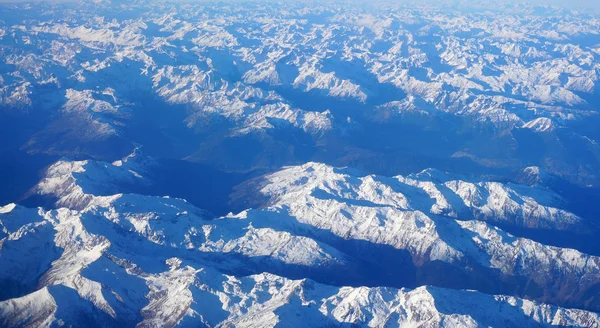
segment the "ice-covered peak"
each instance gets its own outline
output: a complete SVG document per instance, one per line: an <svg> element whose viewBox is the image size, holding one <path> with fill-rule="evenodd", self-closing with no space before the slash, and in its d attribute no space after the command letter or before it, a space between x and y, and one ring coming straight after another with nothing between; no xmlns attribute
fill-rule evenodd
<svg viewBox="0 0 600 328"><path fill-rule="evenodd" d="M46 171L44 176L31 192L37 194L55 198L56 205L77 209L85 207L95 195L108 195L121 185L150 183L144 177L144 172L154 164L153 160L139 155L135 152L121 160L110 163L95 161L70 161L66 159L61 160L50 166Z"/></svg>
<svg viewBox="0 0 600 328"><path fill-rule="evenodd" d="M586 233L588 226L579 216L558 208L562 203L560 196L540 187L531 187L483 181L472 181L433 169L429 169L414 175L398 176L392 178L362 174L357 170L336 168L320 163L308 163L300 166L290 167L264 177L265 183L261 184L261 193L271 198L271 203L292 204L299 201L308 201L326 199L341 202L349 201L362 202L367 206L371 204L375 206L387 206L403 210L419 211L435 215L441 215L464 220L474 219L483 220L496 224L505 224L525 228L565 230Z"/></svg>
<svg viewBox="0 0 600 328"><path fill-rule="evenodd" d="M555 129L555 126L553 122L550 118L542 117L527 122L522 126L524 127L522 128L531 129L537 132L549 132Z"/></svg>

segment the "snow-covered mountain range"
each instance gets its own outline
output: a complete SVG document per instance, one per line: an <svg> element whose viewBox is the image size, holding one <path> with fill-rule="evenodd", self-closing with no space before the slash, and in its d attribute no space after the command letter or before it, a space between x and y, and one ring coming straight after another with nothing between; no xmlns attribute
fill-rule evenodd
<svg viewBox="0 0 600 328"><path fill-rule="evenodd" d="M598 186L600 166L598 92L600 22L593 12L585 13L544 6L501 4L492 11L478 4L435 7L403 4L374 6L354 4L248 3L241 7L208 3L134 1L126 6L108 2L67 4L2 5L0 25L0 113L6 122L20 122L19 130L9 123L4 128L14 135L15 143L4 147L34 154L89 156L115 161L140 144L157 156L173 156L230 170L264 169L313 160L338 166L349 165L388 175L415 172L433 166L444 170L472 172L492 169L503 175L534 165L575 184ZM239 147L253 150L244 156L238 154Z"/></svg>
<svg viewBox="0 0 600 328"><path fill-rule="evenodd" d="M0 251L2 295L0 305L0 322L9 326L83 325L198 326L273 326L354 324L376 326L411 324L429 326L529 326L572 325L591 328L600 324L598 313L556 307L600 309L597 289L600 283L600 258L572 249L546 245L505 232L493 224L589 234L595 229L586 220L551 205L560 203L560 197L550 191L534 187L487 182L467 182L432 169L411 176L381 177L315 163L290 167L242 184L236 192L254 200L254 208L216 218L182 199L134 194L103 195L134 178L144 184L143 171L154 162L135 154L115 163L61 161L52 166L32 192L54 197L58 209L28 208L13 204L0 208L2 246Z"/></svg>
<svg viewBox="0 0 600 328"><path fill-rule="evenodd" d="M547 6L497 1L431 3L340 1L324 3L304 1L120 1L114 0L0 4L0 301L0 327L541 327L600 327L600 208L600 28L600 13Z"/></svg>

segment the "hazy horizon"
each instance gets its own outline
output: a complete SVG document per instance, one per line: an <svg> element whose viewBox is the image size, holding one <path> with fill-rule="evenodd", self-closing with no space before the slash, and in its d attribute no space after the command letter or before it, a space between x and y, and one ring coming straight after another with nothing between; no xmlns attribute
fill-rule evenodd
<svg viewBox="0 0 600 328"><path fill-rule="evenodd" d="M588 8L600 9L600 1L590 0L573 0L569 1L563 0L538 0L522 1L516 0L518 1L502 1L506 3L517 3L543 5L550 5L573 9ZM82 0L55 0L51 1L45 0L0 0L0 4L2 4L36 2L73 2L82 1ZM456 2L463 3L467 3L471 2L476 3L497 3L497 1L465 0L448 0L444 1L429 1L436 4L443 3L441 2L450 3ZM398 3L402 2L411 3L423 3L428 1L412 1L410 0L406 1L394 1L391 3ZM98 2L110 2L110 0L84 0L83 1ZM195 2L207 2L207 0L200 0L196 1L192 0L180 0L178 1ZM378 0L384 2L390 2L386 0ZM372 1L364 1L370 3L375 3ZM363 0L355 0L357 3ZM244 0L235 0L239 2Z"/></svg>

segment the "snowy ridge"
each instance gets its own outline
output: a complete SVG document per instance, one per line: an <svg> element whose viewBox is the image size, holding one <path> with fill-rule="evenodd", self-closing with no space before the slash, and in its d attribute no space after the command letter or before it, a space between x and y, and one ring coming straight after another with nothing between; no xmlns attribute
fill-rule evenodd
<svg viewBox="0 0 600 328"><path fill-rule="evenodd" d="M197 226L204 220L181 210L194 210L179 200L117 195L113 197L98 197L90 207L81 212L63 209L47 212L30 210L12 205L1 208L0 222L7 237L3 237L0 251L3 268L19 269L5 259L20 256L39 258L50 256L47 252L35 253L17 246L22 243L37 245L48 243L56 245L55 258L37 283L33 281L33 292L0 302L0 321L3 326L46 325L62 324L94 326L120 326L124 325L179 326L196 325L254 327L274 326L279 323L321 326L343 323L373 326L419 324L443 327L491 325L543 326L568 325L587 327L600 324L600 316L581 310L569 310L504 296L492 296L470 291L449 290L432 287L422 287L415 289L333 287L306 280L292 280L266 273L239 278L222 273L223 265L231 266L224 252L212 266L201 257L189 256L190 244L204 239L193 231L206 231L209 220L204 227ZM301 244L297 250L291 249L290 254L315 251ZM136 204L154 212L140 213ZM249 249L266 250L265 245L254 245ZM239 252L246 248L241 244L230 251ZM145 246L134 235L152 243ZM277 252L270 251L272 259L280 258ZM264 268L270 268L269 262L263 262ZM179 243L186 247L177 252Z"/></svg>
<svg viewBox="0 0 600 328"><path fill-rule="evenodd" d="M236 121L240 126L232 133L239 134L275 128L269 121L276 120L282 120L311 134L332 130L331 113L323 112L306 111L291 107L283 98L273 92L266 92L261 89L239 83L230 83L222 78L217 77L213 70L203 71L197 66L182 66L160 68L153 77L153 82L158 94L170 103L177 104L191 104L195 111L185 120L190 127L206 124L205 120L210 118L211 113Z"/></svg>
<svg viewBox="0 0 600 328"><path fill-rule="evenodd" d="M555 128L553 123L551 119L547 118L538 118L531 121L527 122L523 125L523 128L531 129L537 132L544 132L551 131Z"/></svg>
<svg viewBox="0 0 600 328"><path fill-rule="evenodd" d="M418 174L407 176L398 176L390 178L371 175L365 176L350 169L339 169L318 163L308 163L301 166L291 167L266 177L267 185L260 191L273 199L272 203L279 204L292 205L294 200L299 199L314 201L325 198L341 202L347 199L362 201L365 205L384 206L403 211L417 211L430 214L463 219L474 219L523 227L575 231L585 233L588 228L582 219L571 213L552 206L561 204L561 198L547 189L509 184L505 185L497 182L472 182L453 177L436 170L426 170Z"/></svg>
<svg viewBox="0 0 600 328"><path fill-rule="evenodd" d="M66 159L61 160L52 165L46 170L44 177L29 193L54 197L56 206L77 209L85 208L94 197L94 195L105 194L116 184L139 184L150 183L143 178L144 171L154 165L153 160L139 155L137 150L124 159L109 163L94 161L70 161Z"/></svg>
<svg viewBox="0 0 600 328"><path fill-rule="evenodd" d="M256 220L265 215L275 222L279 216L291 219L293 229L310 229L308 235L318 240L340 246L339 238L366 242L363 247L377 249L378 245L387 245L406 253L417 267L426 267L446 263L451 267L468 268L474 271L460 271L468 276L474 274L495 275L501 273L494 284L505 285L507 277L532 281L540 288L546 290L548 299L566 298L575 301L584 290L593 289L600 277L600 258L587 255L575 250L548 246L523 238L518 238L484 222L476 220L457 221L449 203L445 201L450 194L446 191L442 194L432 181L416 181L412 178L396 177L386 184L379 182L381 178L371 176L361 177L352 170L337 169L321 164L309 163L302 166L291 167L265 177L260 192L272 197L269 207L261 211L249 210L247 216ZM489 203L477 205L478 189L471 189L475 185L464 182L469 187L455 189L463 198L462 205L473 209L475 217L488 221L492 216L496 222L515 225L544 227L550 229L576 230L586 225L580 218L558 209L546 208L534 202L532 196L538 190L526 187L518 188L530 194L523 197L524 208L515 213L510 201L517 193L497 183L481 183L485 193L490 195ZM556 290L562 285L577 286L578 291L566 297ZM478 278L472 277L465 287L485 290L491 286L479 285ZM385 258L369 254L372 261L385 267ZM416 281L430 281L431 277L421 276L417 272ZM449 183L449 190L462 184L457 181ZM435 180L443 178L443 174L433 170ZM415 190L421 184L422 190ZM547 195L541 193L542 200Z"/></svg>
<svg viewBox="0 0 600 328"><path fill-rule="evenodd" d="M0 319L3 325L16 326L31 322L115 325L133 324L169 326L202 323L212 326L249 326L312 321L317 326L343 322L374 326L421 323L436 326L477 326L488 321L490 325L598 325L599 315L579 310L567 310L507 296L489 296L501 292L534 298L540 298L524 286L532 284L544 291L544 300L555 304L599 310L599 299L586 297L600 278L600 258L569 249L548 246L523 238L518 238L479 220L459 221L452 217L447 193L439 190L449 180L452 187L462 184L444 172L429 170L412 176L388 178L362 175L353 169L339 169L316 163L287 168L263 178L261 192L271 197L270 205L214 219L182 199L126 194L102 196L82 193L81 183L95 189L91 177L119 178L140 160L132 156L101 170L89 162L61 162L51 170L53 180L43 179L39 184L79 206L78 210L64 208L48 211L11 205L0 208L0 263L4 269L0 283L5 287L0 304ZM537 188L483 184L474 184L487 192L519 196L533 204L536 190L545 202L554 199ZM438 285L411 289L349 287L365 285ZM556 215L555 219L571 230L575 223ZM547 209L532 212L542 217L554 212ZM456 290L461 288L478 289L488 294ZM435 275L436 270L446 270L445 278ZM28 317L18 315L25 309L32 311ZM11 279L21 277L18 285ZM389 263L397 260L400 267Z"/></svg>

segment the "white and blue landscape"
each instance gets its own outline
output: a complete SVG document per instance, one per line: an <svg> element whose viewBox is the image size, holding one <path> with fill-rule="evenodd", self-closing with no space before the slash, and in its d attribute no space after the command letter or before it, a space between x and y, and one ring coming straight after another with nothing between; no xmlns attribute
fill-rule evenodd
<svg viewBox="0 0 600 328"><path fill-rule="evenodd" d="M0 2L0 327L593 327L600 328L600 10L532 3L476 0L438 2L242 0L210 1L76 1Z"/></svg>

